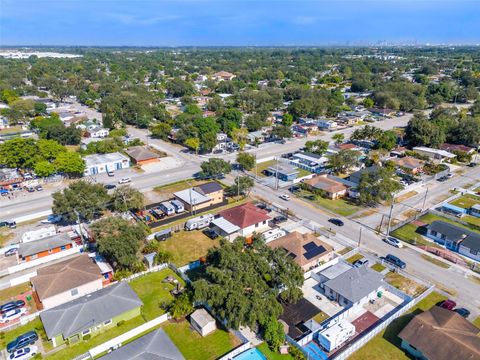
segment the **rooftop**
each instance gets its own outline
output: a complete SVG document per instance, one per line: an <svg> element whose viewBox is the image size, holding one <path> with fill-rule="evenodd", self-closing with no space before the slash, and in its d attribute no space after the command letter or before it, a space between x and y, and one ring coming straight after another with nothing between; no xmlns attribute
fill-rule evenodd
<svg viewBox="0 0 480 360"><path fill-rule="evenodd" d="M307 184L317 189L323 190L331 193L335 193L346 190L347 186L341 182L336 180L336 179L327 175L320 175L304 181Z"/></svg>
<svg viewBox="0 0 480 360"><path fill-rule="evenodd" d="M53 236L47 237L42 239L20 244L18 252L19 256L24 257L37 254L41 252L50 250L73 243L68 233L60 233Z"/></svg>
<svg viewBox="0 0 480 360"><path fill-rule="evenodd" d="M136 161L143 161L158 158L160 158L160 156L154 152L153 152L146 147L142 146L136 146L130 148L124 151L130 156L130 157Z"/></svg>
<svg viewBox="0 0 480 360"><path fill-rule="evenodd" d="M261 209L250 203L245 204L239 205L219 212L219 215L227 220L231 223L237 226L241 229L243 229L261 222L270 220L270 216L268 216L266 211Z"/></svg>
<svg viewBox="0 0 480 360"><path fill-rule="evenodd" d="M410 156L405 156L407 157L391 159L398 166L414 170L415 169L422 167L426 163L423 161Z"/></svg>
<svg viewBox="0 0 480 360"><path fill-rule="evenodd" d="M347 271L353 268L351 264L341 261L338 262L338 263L328 267L325 269L319 272L319 274L320 274L328 279L333 279L337 277Z"/></svg>
<svg viewBox="0 0 480 360"><path fill-rule="evenodd" d="M428 228L431 231L435 231L446 236L448 240L450 240L456 243L460 243L470 249L480 251L480 234L469 230L440 220L436 220L429 225Z"/></svg>
<svg viewBox="0 0 480 360"><path fill-rule="evenodd" d="M202 328L212 322L215 322L215 319L208 313L206 309L202 308L195 310L190 316L191 319Z"/></svg>
<svg viewBox="0 0 480 360"><path fill-rule="evenodd" d="M88 155L84 157L84 162L85 160L86 167L94 166L100 164L115 162L129 162L129 158L124 155L118 152L114 152L116 153L98 154Z"/></svg>
<svg viewBox="0 0 480 360"><path fill-rule="evenodd" d="M194 189L200 193L204 195L208 195L208 194L220 191L223 189L220 184L216 183L218 182L210 182L199 185L197 185Z"/></svg>
<svg viewBox="0 0 480 360"><path fill-rule="evenodd" d="M212 200L208 197L199 192L192 188L182 190L174 193L174 196L178 198L184 202L185 203L191 205L196 205L211 201Z"/></svg>

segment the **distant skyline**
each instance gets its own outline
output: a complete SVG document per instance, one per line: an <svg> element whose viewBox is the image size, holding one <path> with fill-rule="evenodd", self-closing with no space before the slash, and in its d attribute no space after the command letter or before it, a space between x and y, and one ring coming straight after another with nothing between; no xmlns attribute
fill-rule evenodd
<svg viewBox="0 0 480 360"><path fill-rule="evenodd" d="M0 46L12 45L123 46L299 46L401 44L480 44L480 0L247 0L81 0L0 0Z"/></svg>

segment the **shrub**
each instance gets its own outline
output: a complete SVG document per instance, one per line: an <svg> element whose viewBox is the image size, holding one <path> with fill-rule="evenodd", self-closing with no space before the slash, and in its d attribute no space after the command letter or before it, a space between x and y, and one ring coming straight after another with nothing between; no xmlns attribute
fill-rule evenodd
<svg viewBox="0 0 480 360"><path fill-rule="evenodd" d="M122 320L118 322L117 325L118 327L122 326L125 322L125 320Z"/></svg>

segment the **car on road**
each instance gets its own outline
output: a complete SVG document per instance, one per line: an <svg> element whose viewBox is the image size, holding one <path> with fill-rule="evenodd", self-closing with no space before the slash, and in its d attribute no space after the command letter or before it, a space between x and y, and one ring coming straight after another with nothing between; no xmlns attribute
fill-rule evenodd
<svg viewBox="0 0 480 360"><path fill-rule="evenodd" d="M43 191L43 186L41 185L37 185L35 188L36 191Z"/></svg>
<svg viewBox="0 0 480 360"><path fill-rule="evenodd" d="M403 245L401 241L393 237L389 236L390 237L383 238L383 241L388 244L398 248L403 248Z"/></svg>
<svg viewBox="0 0 480 360"><path fill-rule="evenodd" d="M18 252L18 248L12 248L8 250L4 253L5 257L13 256L17 254Z"/></svg>
<svg viewBox="0 0 480 360"><path fill-rule="evenodd" d="M277 216L272 219L272 223L275 224L277 224L282 223L287 221L288 219L287 217L283 215L278 215L280 216Z"/></svg>
<svg viewBox="0 0 480 360"><path fill-rule="evenodd" d="M473 162L470 163L466 166L471 167L476 167L477 165L477 163Z"/></svg>
<svg viewBox="0 0 480 360"><path fill-rule="evenodd" d="M130 177L126 177L121 179L117 182L120 184L124 184L129 183L132 181Z"/></svg>
<svg viewBox="0 0 480 360"><path fill-rule="evenodd" d="M0 222L0 228L5 227L13 229L17 228L16 227L16 222L12 220L3 220L1 221Z"/></svg>
<svg viewBox="0 0 480 360"><path fill-rule="evenodd" d="M32 358L38 353L38 347L36 346L30 346L15 351L11 353L8 359L11 360L24 360Z"/></svg>
<svg viewBox="0 0 480 360"><path fill-rule="evenodd" d="M33 186L30 186L26 187L27 192L35 192L35 188Z"/></svg>
<svg viewBox="0 0 480 360"><path fill-rule="evenodd" d="M116 188L116 185L114 184L105 184L104 187L105 189L110 190Z"/></svg>
<svg viewBox="0 0 480 360"><path fill-rule="evenodd" d="M7 344L7 348L6 348L8 353L11 353L17 350L25 347L29 345L34 345L35 342L39 339L37 334L36 331L32 330L25 333L19 336L15 339L9 343Z"/></svg>
<svg viewBox="0 0 480 360"><path fill-rule="evenodd" d="M327 220L329 221L327 222L329 222L337 226L344 226L344 222L342 220L335 218L331 218Z"/></svg>
<svg viewBox="0 0 480 360"><path fill-rule="evenodd" d="M448 173L448 174L444 176L449 179L453 177L453 174L452 173Z"/></svg>
<svg viewBox="0 0 480 360"><path fill-rule="evenodd" d="M22 300L14 300L16 301L11 301L4 304L0 306L0 313L3 313L25 306L25 302Z"/></svg>
<svg viewBox="0 0 480 360"><path fill-rule="evenodd" d="M388 254L387 256L382 259L385 260L385 261L401 269L405 269L406 267L406 263L401 260L397 257L391 254Z"/></svg>
<svg viewBox="0 0 480 360"><path fill-rule="evenodd" d="M362 259L359 259L353 262L353 265L358 268L358 267L367 266L369 264L369 260L365 258L360 258Z"/></svg>
<svg viewBox="0 0 480 360"><path fill-rule="evenodd" d="M290 200L290 196L286 194L283 194L278 197L281 198L283 200L288 201Z"/></svg>
<svg viewBox="0 0 480 360"><path fill-rule="evenodd" d="M468 309L464 308L456 308L454 311L460 315L465 318L469 318L467 317L469 316L471 312Z"/></svg>
<svg viewBox="0 0 480 360"><path fill-rule="evenodd" d="M449 179L445 176L443 176L439 178L436 180L439 182L444 182L448 180Z"/></svg>
<svg viewBox="0 0 480 360"><path fill-rule="evenodd" d="M450 299L448 299L441 302L440 307L453 311L453 310L456 306L456 302Z"/></svg>
<svg viewBox="0 0 480 360"><path fill-rule="evenodd" d="M0 318L0 323L8 323L11 321L18 319L26 314L27 310L25 307L21 307L23 308L16 308L16 309L4 312Z"/></svg>

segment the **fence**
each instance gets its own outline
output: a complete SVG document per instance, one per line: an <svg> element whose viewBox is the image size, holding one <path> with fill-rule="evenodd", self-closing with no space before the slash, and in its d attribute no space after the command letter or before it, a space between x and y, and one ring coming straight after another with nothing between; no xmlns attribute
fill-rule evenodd
<svg viewBox="0 0 480 360"><path fill-rule="evenodd" d="M157 265L150 268L145 271L133 274L130 276L121 280L122 281L130 282L132 280L147 274L152 272L156 272L162 270L166 268L168 268L168 264L159 264L161 265Z"/></svg>
<svg viewBox="0 0 480 360"><path fill-rule="evenodd" d="M1 284L0 285L0 290L1 290L18 285L27 282L33 277L37 275L37 273L38 272L34 271L27 274L11 279Z"/></svg>
<svg viewBox="0 0 480 360"><path fill-rule="evenodd" d="M14 323L11 323L1 328L1 332L9 331L16 328L20 326L22 326L36 319L40 314L43 310L37 312L20 317L19 321Z"/></svg>

